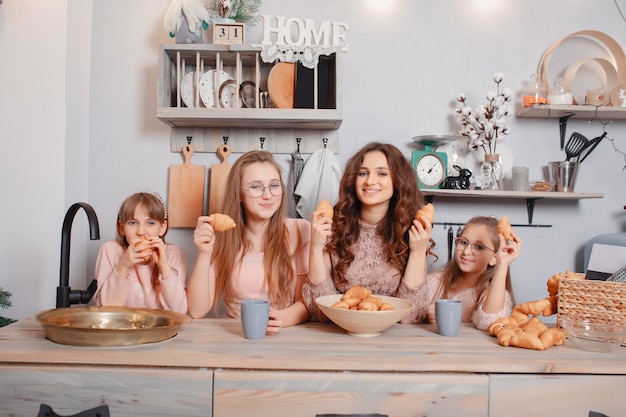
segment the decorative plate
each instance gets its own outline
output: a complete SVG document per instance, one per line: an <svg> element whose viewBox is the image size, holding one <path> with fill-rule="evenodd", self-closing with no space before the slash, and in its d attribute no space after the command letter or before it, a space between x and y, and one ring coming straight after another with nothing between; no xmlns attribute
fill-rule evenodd
<svg viewBox="0 0 626 417"><path fill-rule="evenodd" d="M254 82L250 81L245 81L241 84L239 92L241 102L243 108L256 108L256 86Z"/></svg>
<svg viewBox="0 0 626 417"><path fill-rule="evenodd" d="M180 86L180 90L181 98L183 102L186 106L191 108L196 107L195 102L196 93L195 88L197 84L196 80L200 80L202 76L202 73L197 71L193 71L188 73L182 78Z"/></svg>
<svg viewBox="0 0 626 417"><path fill-rule="evenodd" d="M203 103L208 108L214 108L218 106L219 98L219 91L216 91L216 86L221 86L225 81L234 79L233 77L224 71L209 70L201 77L199 88L199 93Z"/></svg>
<svg viewBox="0 0 626 417"><path fill-rule="evenodd" d="M220 107L225 108L237 108L237 86L235 80L225 80L221 85L219 91L219 99Z"/></svg>

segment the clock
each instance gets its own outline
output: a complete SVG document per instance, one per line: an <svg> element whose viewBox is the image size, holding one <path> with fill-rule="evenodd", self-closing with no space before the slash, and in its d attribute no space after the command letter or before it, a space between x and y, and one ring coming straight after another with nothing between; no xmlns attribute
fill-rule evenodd
<svg viewBox="0 0 626 417"><path fill-rule="evenodd" d="M420 136L413 138L414 141L422 144L424 149L412 151L412 164L416 172L419 189L437 189L441 187L447 176L447 154L444 152L438 152L433 150L433 146L452 140L452 137L437 135L432 135L428 136Z"/></svg>

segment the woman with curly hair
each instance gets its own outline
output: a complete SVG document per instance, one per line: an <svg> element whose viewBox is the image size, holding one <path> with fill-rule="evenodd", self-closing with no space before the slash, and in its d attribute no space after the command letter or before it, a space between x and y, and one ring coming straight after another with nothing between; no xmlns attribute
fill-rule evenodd
<svg viewBox="0 0 626 417"><path fill-rule="evenodd" d="M398 148L390 144L374 142L367 145L350 158L346 165L340 184L338 201L334 207L333 219L324 216L324 210L316 210L312 215L309 266L309 274L303 288L303 296L312 318L319 321L327 321L326 317L315 304L314 300L320 296L337 293L343 293L352 286L358 285L370 289L374 294L394 296L417 302L419 290L426 276L427 258L434 244L431 239L432 225L426 220L426 227L414 218L415 214L423 205L423 197L417 185L416 175L410 163Z"/></svg>

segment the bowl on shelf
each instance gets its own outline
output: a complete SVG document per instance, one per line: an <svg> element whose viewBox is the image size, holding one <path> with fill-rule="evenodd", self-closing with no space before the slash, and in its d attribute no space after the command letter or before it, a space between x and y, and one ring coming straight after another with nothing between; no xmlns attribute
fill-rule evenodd
<svg viewBox="0 0 626 417"><path fill-rule="evenodd" d="M568 340L576 347L583 350L595 352L611 353L626 348L622 346L626 338L626 325L622 324L598 323L588 320L581 320L566 318L561 318L561 326L566 332Z"/></svg>
<svg viewBox="0 0 626 417"><path fill-rule="evenodd" d="M316 298L315 302L324 314L334 323L345 330L351 335L363 337L373 337L378 336L385 330L399 321L413 310L414 305L411 301L389 296L373 295L394 306L395 310L379 311L350 310L331 307L342 298L342 294L334 294Z"/></svg>
<svg viewBox="0 0 626 417"><path fill-rule="evenodd" d="M534 180L530 182L529 187L530 191L553 191L555 182L552 180Z"/></svg>

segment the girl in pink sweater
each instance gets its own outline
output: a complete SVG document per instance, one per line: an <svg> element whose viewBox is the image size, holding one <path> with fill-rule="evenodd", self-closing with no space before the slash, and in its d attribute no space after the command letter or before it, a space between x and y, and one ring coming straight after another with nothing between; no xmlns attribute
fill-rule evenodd
<svg viewBox="0 0 626 417"><path fill-rule="evenodd" d="M187 266L184 254L180 248L174 245L165 243L164 236L167 230L167 213L164 201L157 193L147 192L137 192L126 198L119 209L117 221L117 240L106 242L100 249L96 263L96 278L98 282L98 288L94 298L95 304L101 306L116 306L139 307L169 310L187 314L187 302L185 288L187 277Z"/></svg>

